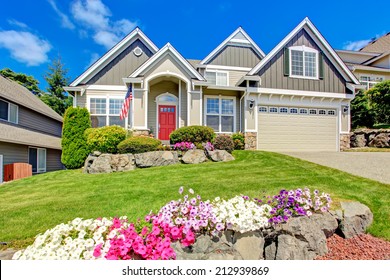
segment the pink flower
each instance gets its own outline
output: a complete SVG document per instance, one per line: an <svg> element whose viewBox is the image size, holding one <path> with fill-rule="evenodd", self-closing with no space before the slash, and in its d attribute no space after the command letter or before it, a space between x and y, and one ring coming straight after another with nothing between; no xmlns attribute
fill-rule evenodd
<svg viewBox="0 0 390 280"><path fill-rule="evenodd" d="M158 228L158 227L154 225L152 229L152 234L157 235L159 235L161 231L160 232L160 228Z"/></svg>
<svg viewBox="0 0 390 280"><path fill-rule="evenodd" d="M100 257L101 253L101 249L103 245L104 244L100 244L96 246L94 250L93 255L95 258Z"/></svg>
<svg viewBox="0 0 390 280"><path fill-rule="evenodd" d="M147 235L148 231L148 228L146 226L142 229L141 234L142 235L144 236Z"/></svg>

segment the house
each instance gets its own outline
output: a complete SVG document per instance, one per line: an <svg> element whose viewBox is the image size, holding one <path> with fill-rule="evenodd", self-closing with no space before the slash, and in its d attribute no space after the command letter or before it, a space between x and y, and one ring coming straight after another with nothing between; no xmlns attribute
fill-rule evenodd
<svg viewBox="0 0 390 280"><path fill-rule="evenodd" d="M376 84L385 80L390 80L390 32L383 36L370 42L369 44L357 51L337 50L338 54L358 79L362 85L364 85L366 89L372 88Z"/></svg>
<svg viewBox="0 0 390 280"><path fill-rule="evenodd" d="M66 90L74 96L74 106L85 107L90 111L92 123L95 127L115 124L134 130L134 134L147 134L151 131L156 138L167 141L172 130L180 127L192 125L204 125L212 127L216 133L230 133L242 131L246 138L246 149L255 149L275 151L338 151L349 145L350 119L349 105L360 83L309 19L307 17L295 28L267 55L261 49L241 27L236 30L202 60L187 60L169 43L159 49L138 27L134 30L72 82ZM131 84L133 95L129 117L121 121L119 115L124 96Z"/></svg>
<svg viewBox="0 0 390 280"><path fill-rule="evenodd" d="M13 81L0 75L0 154L4 165L14 163L28 163L32 165L32 170L33 174L62 169L61 156L62 117L45 104L37 97L24 87ZM0 170L2 174L3 165L0 165Z"/></svg>

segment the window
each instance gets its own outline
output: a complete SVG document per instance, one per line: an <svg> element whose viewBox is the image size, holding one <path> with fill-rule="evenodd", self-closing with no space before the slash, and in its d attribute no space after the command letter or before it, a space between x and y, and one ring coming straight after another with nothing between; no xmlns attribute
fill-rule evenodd
<svg viewBox="0 0 390 280"><path fill-rule="evenodd" d="M90 111L91 117L92 127L100 127L108 125L117 125L125 127L125 119L121 120L120 121L120 117L119 117L123 102L123 98L103 97L105 98L90 98Z"/></svg>
<svg viewBox="0 0 390 280"><path fill-rule="evenodd" d="M259 106L259 112L267 112L267 107L265 107L261 106L260 108Z"/></svg>
<svg viewBox="0 0 390 280"><path fill-rule="evenodd" d="M318 109L318 114L321 115L326 115L326 110L322 109L320 109L319 111Z"/></svg>
<svg viewBox="0 0 390 280"><path fill-rule="evenodd" d="M234 126L235 118L234 114L235 110L235 97L223 97L206 97L206 115L205 117L206 121L206 125L211 127L217 132L221 133L230 132L234 132Z"/></svg>
<svg viewBox="0 0 390 280"><path fill-rule="evenodd" d="M298 114L298 109L296 108L290 108L290 114Z"/></svg>
<svg viewBox="0 0 390 280"><path fill-rule="evenodd" d="M329 110L327 111L328 115L335 115L335 110Z"/></svg>
<svg viewBox="0 0 390 280"><path fill-rule="evenodd" d="M383 77L365 76L360 76L360 80L359 80L361 84L366 86L366 89L369 89L373 87L378 83L383 81L384 80Z"/></svg>
<svg viewBox="0 0 390 280"><path fill-rule="evenodd" d="M309 112L310 115L316 115L317 113L317 109L310 109Z"/></svg>
<svg viewBox="0 0 390 280"><path fill-rule="evenodd" d="M14 104L7 102L3 100L0 100L0 119L3 120L17 124L18 122L18 106Z"/></svg>
<svg viewBox="0 0 390 280"><path fill-rule="evenodd" d="M288 113L288 109L283 107L279 109L279 112L282 113Z"/></svg>
<svg viewBox="0 0 390 280"><path fill-rule="evenodd" d="M304 108L302 108L299 110L299 114L308 114L308 110Z"/></svg>
<svg viewBox="0 0 390 280"><path fill-rule="evenodd" d="M272 113L278 113L278 108L276 107L270 107L269 112Z"/></svg>
<svg viewBox="0 0 390 280"><path fill-rule="evenodd" d="M33 148L29 147L29 164L33 165L32 166L32 172L35 173L39 173L46 172L46 149L40 148Z"/></svg>
<svg viewBox="0 0 390 280"><path fill-rule="evenodd" d="M212 84L224 86L228 86L228 72L215 71L211 71L207 70L206 72L205 70L205 77L207 81L212 83Z"/></svg>
<svg viewBox="0 0 390 280"><path fill-rule="evenodd" d="M317 79L318 77L318 51L314 49L304 46L295 46L290 48L290 68L291 66L290 72L292 77L301 77Z"/></svg>

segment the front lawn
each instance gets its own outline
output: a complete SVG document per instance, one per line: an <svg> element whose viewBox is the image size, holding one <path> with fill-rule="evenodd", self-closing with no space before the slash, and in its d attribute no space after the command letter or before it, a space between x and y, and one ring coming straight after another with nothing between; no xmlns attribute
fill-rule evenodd
<svg viewBox="0 0 390 280"><path fill-rule="evenodd" d="M10 246L24 247L33 241L34 236L60 223L69 221L77 217L90 218L127 215L131 220L144 216L151 210L156 211L168 201L179 198L178 190L180 186L193 189L205 199L212 199L217 196L228 198L238 194L243 194L253 197L260 197L266 194L275 194L281 189L291 189L307 187L330 193L334 200L358 200L371 208L374 214L374 223L369 230L370 234L390 240L390 185L361 178L339 171L280 154L266 152L234 151L235 161L224 163L206 163L198 165L181 165L135 170L130 172L94 175L84 174L79 170L69 170L48 173L9 183L0 186L0 242L10 242Z"/></svg>

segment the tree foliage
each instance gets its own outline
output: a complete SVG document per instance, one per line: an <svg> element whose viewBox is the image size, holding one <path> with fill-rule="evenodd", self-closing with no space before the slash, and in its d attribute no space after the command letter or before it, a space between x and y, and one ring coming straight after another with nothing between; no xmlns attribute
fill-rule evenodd
<svg viewBox="0 0 390 280"><path fill-rule="evenodd" d="M351 120L352 128L363 127L372 127L374 123L374 113L372 109L370 108L367 94L363 91L359 91L354 98L351 103Z"/></svg>
<svg viewBox="0 0 390 280"><path fill-rule="evenodd" d="M34 94L40 96L42 92L39 87L39 81L37 80L32 76L27 75L23 73L17 73L12 70L8 68L3 68L5 69L0 70L1 75L14 81L25 87Z"/></svg>
<svg viewBox="0 0 390 280"><path fill-rule="evenodd" d="M375 123L379 123L390 124L390 80L388 80L377 84L366 92L369 100L369 104L373 111L375 119Z"/></svg>
<svg viewBox="0 0 390 280"><path fill-rule="evenodd" d="M86 108L76 108L70 107L65 111L64 118L62 134L62 153L61 160L65 167L69 169L74 169L82 167L89 153L89 148L88 150L86 135L84 134L85 130L91 127L90 115Z"/></svg>

